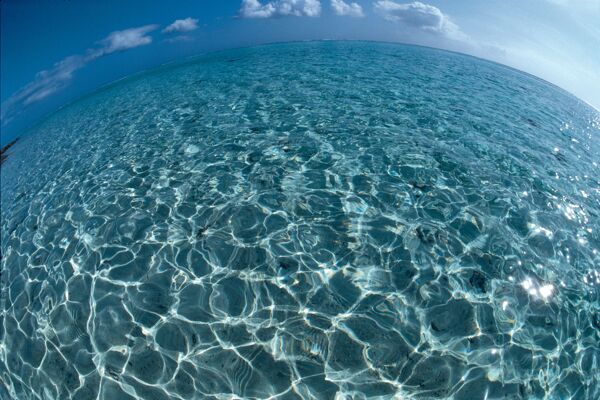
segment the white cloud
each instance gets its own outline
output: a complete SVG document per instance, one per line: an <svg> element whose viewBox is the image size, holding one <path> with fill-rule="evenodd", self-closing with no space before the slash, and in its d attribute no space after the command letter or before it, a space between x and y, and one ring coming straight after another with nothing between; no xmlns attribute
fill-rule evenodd
<svg viewBox="0 0 600 400"><path fill-rule="evenodd" d="M242 0L240 15L246 18L268 18L282 16L301 16L316 17L320 15L321 9L321 5L320 0L281 0L269 1L264 4L257 0Z"/></svg>
<svg viewBox="0 0 600 400"><path fill-rule="evenodd" d="M141 27L112 32L104 39L97 43L102 46L88 49L84 54L69 56L54 64L52 68L38 72L33 81L26 85L2 103L0 114L2 125L6 125L9 121L21 112L27 106L44 99L69 85L75 71L80 69L93 60L112 53L144 45L150 44L152 40L148 33L158 28L158 25L147 25Z"/></svg>
<svg viewBox="0 0 600 400"><path fill-rule="evenodd" d="M276 6L272 3L268 3L263 5L257 0L243 0L242 5L240 11L241 16L248 18L268 18L273 16L276 12Z"/></svg>
<svg viewBox="0 0 600 400"><path fill-rule="evenodd" d="M100 50L103 54L107 54L140 46L149 44L152 42L152 38L146 34L157 29L159 25L147 25L140 27L111 32L107 37L100 42L104 46Z"/></svg>
<svg viewBox="0 0 600 400"><path fill-rule="evenodd" d="M345 16L359 17L363 17L364 15L362 7L358 4L356 2L348 3L342 0L331 0L331 6L333 10L336 15Z"/></svg>
<svg viewBox="0 0 600 400"><path fill-rule="evenodd" d="M162 31L163 33L180 32L189 32L198 29L198 19L188 17L188 18L176 20Z"/></svg>
<svg viewBox="0 0 600 400"><path fill-rule="evenodd" d="M383 0L375 2L375 8L388 20L401 23L412 28L415 28L434 33L443 35L451 39L460 40L467 40L468 38L460 29L457 25L452 22L440 9L434 6L416 1L411 3L403 4L388 0Z"/></svg>
<svg viewBox="0 0 600 400"><path fill-rule="evenodd" d="M75 71L83 67L87 62L87 56L74 55L76 56L70 56L54 64L52 68L37 73L34 80L25 86L3 104L2 117L4 119L6 109L19 104L27 105L43 99L66 86L71 79Z"/></svg>

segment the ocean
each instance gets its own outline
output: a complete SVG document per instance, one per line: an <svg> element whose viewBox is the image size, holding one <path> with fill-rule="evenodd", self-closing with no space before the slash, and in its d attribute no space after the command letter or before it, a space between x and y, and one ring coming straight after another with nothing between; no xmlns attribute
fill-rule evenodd
<svg viewBox="0 0 600 400"><path fill-rule="evenodd" d="M30 130L12 149L1 169L0 397L19 399L200 399L250 398L295 399L599 399L600 389L600 113L559 88L522 72L467 56L422 47L368 42L311 42L261 46L214 53L123 79L63 108Z"/></svg>

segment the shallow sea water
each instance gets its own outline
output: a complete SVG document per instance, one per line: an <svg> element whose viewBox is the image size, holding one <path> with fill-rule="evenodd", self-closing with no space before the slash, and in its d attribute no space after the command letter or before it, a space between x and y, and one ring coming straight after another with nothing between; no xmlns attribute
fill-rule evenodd
<svg viewBox="0 0 600 400"><path fill-rule="evenodd" d="M55 113L19 142L1 170L1 245L0 398L25 399L185 399L216 398L581 399L600 399L600 114L554 86L508 68L461 55L418 47L371 43L317 42L266 46L217 53L122 80Z"/></svg>

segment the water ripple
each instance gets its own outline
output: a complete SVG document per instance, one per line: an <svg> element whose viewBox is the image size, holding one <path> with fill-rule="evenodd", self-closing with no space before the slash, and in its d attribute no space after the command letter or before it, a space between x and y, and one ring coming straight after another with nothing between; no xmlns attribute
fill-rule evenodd
<svg viewBox="0 0 600 400"><path fill-rule="evenodd" d="M599 114L547 83L491 63L430 49L373 43L303 43L228 51L124 80L57 112L20 141L2 168L0 397L27 399L358 398L549 399L600 399L600 380L594 372L600 363L600 170Z"/></svg>

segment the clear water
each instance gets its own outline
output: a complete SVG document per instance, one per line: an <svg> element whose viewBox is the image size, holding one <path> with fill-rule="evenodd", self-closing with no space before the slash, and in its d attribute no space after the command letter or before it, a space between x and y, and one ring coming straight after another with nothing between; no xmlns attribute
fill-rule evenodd
<svg viewBox="0 0 600 400"><path fill-rule="evenodd" d="M24 399L79 399L309 398L600 399L600 114L550 84L498 65L442 51L388 44L324 42L267 46L219 53L124 80L58 111L18 144L2 168L0 397Z"/></svg>

